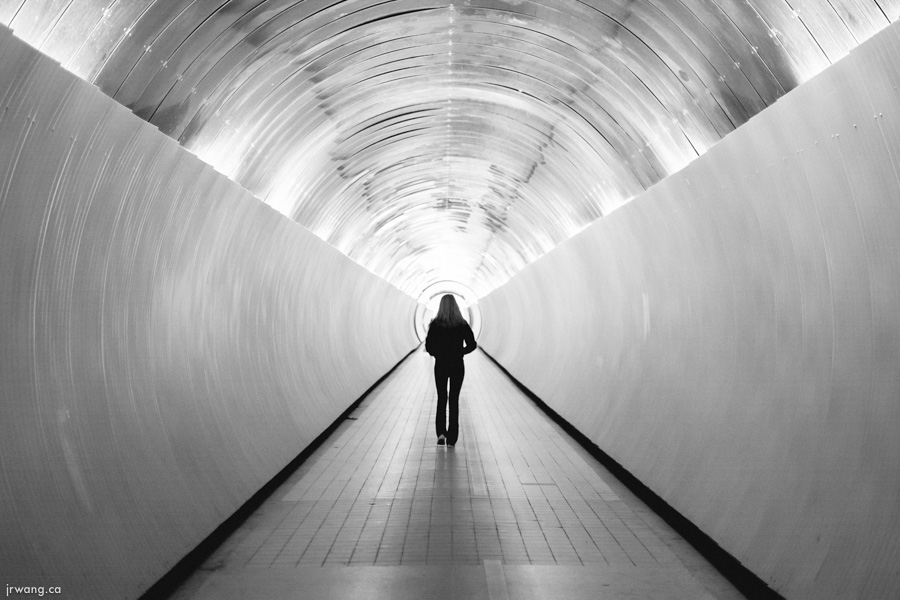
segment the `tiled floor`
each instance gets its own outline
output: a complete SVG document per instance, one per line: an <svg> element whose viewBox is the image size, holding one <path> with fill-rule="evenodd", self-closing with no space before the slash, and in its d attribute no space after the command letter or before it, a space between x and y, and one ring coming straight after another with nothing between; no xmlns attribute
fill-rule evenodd
<svg viewBox="0 0 900 600"><path fill-rule="evenodd" d="M460 404L460 439L455 448L436 446L433 430L435 399L430 357L417 351L371 394L338 430L207 562L175 595L178 600L217 598L337 598L364 591L360 597L523 598L711 598L734 600L742 597L685 543L545 416L480 351L469 356Z"/></svg>

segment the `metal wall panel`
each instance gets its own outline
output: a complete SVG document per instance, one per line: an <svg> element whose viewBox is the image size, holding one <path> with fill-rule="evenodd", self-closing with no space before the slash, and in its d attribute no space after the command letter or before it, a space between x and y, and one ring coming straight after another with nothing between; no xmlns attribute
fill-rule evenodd
<svg viewBox="0 0 900 600"><path fill-rule="evenodd" d="M417 343L412 321L417 302L261 202L91 86L0 28L0 310L0 538L0 566L10 585L61 585L64 598L135 598L142 593L301 451L352 402Z"/></svg>
<svg viewBox="0 0 900 600"><path fill-rule="evenodd" d="M790 599L892 597L900 587L900 476L894 462L900 451L900 209L900 113L898 107L900 27L893 25L738 129L695 162L535 262L480 303L484 325L479 343L541 398L779 592ZM521 314L539 315L524 324Z"/></svg>

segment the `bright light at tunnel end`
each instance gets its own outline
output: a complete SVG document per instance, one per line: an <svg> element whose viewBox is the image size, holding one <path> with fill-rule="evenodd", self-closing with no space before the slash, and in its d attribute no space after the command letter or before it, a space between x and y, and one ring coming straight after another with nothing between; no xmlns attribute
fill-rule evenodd
<svg viewBox="0 0 900 600"><path fill-rule="evenodd" d="M427 331L428 324L436 313L442 296L449 293L454 295L464 318L471 326L477 340L481 331L481 314L477 302L477 297L472 289L465 285L455 281L448 281L434 282L426 287L419 296L414 318L414 324L416 332L420 340L424 341Z"/></svg>

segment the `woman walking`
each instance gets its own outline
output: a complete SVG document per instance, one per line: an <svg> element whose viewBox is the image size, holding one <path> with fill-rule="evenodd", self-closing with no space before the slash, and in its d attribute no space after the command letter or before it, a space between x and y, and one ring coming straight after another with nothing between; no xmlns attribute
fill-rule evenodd
<svg viewBox="0 0 900 600"><path fill-rule="evenodd" d="M425 347L427 352L435 358L434 373L438 399L435 425L438 445L454 446L458 438L458 400L464 376L464 365L463 356L475 350L477 346L471 328L463 318L453 295L447 293L441 299L438 311L434 319L429 324ZM449 399L449 423L447 423L447 405Z"/></svg>

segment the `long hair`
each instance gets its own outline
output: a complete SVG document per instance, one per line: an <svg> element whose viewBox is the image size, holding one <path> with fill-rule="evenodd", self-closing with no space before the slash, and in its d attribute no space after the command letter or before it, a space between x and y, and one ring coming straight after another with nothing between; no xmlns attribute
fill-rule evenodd
<svg viewBox="0 0 900 600"><path fill-rule="evenodd" d="M451 327L465 323L455 298L452 294L446 294L441 298L438 310L436 315L432 320L430 324L437 324L446 327Z"/></svg>

